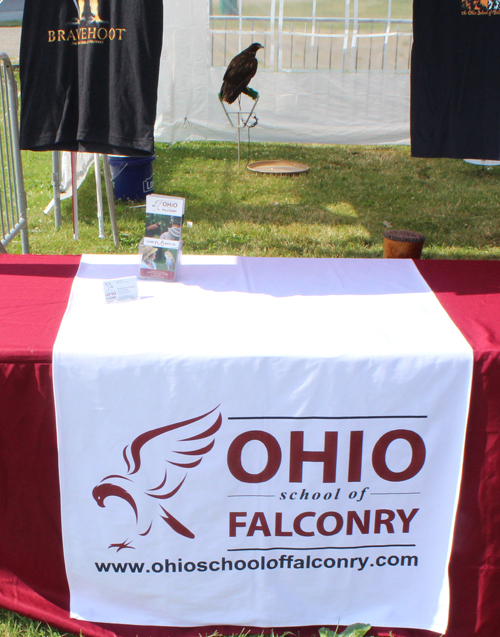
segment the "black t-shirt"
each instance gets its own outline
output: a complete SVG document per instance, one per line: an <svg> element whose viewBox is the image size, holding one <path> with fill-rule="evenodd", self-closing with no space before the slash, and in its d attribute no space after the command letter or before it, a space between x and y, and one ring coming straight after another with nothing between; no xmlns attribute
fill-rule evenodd
<svg viewBox="0 0 500 637"><path fill-rule="evenodd" d="M63 150L128 155L151 155L154 151L154 127L163 24L163 0L25 0L20 56L21 102L21 148L35 150Z"/></svg>
<svg viewBox="0 0 500 637"><path fill-rule="evenodd" d="M500 160L500 0L413 0L413 24L414 38L411 69L411 135L412 155L420 157L440 157Z"/></svg>

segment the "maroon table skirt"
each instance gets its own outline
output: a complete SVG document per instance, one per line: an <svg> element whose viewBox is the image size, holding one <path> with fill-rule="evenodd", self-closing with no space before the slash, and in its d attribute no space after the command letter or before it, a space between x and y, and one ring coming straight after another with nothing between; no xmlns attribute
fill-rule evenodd
<svg viewBox="0 0 500 637"><path fill-rule="evenodd" d="M0 606L48 623L64 631L95 637L196 637L216 631L225 634L239 633L242 627L222 626L187 628L95 624L71 619L69 615L69 592L63 557L59 501L58 464L52 384L52 349L80 260L79 256L32 256L0 255ZM462 484L450 566L451 607L447 637L500 637L500 261L422 261L414 263L474 350L474 377L466 443ZM436 634L425 630L391 629L395 637L429 637ZM316 632L318 627L288 627L290 632L306 637ZM373 629L374 635L387 635L391 626ZM255 627L255 632L269 632L273 627ZM369 617L359 617L360 621L370 621ZM286 629L279 628L275 632L282 634Z"/></svg>

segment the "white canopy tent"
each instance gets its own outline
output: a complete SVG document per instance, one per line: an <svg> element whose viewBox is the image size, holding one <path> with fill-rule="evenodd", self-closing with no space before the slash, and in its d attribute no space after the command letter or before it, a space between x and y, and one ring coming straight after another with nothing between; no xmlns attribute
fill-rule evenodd
<svg viewBox="0 0 500 637"><path fill-rule="evenodd" d="M260 124L252 132L252 140L278 142L372 144L383 143L409 143L409 127L411 28L412 0L164 0L164 35L155 136L158 141L167 142L190 140L235 140L235 134L219 102L218 94L225 70L231 58L255 40L266 48L258 53L259 69L250 86L261 94L256 113ZM243 110L251 109L251 99L243 96Z"/></svg>

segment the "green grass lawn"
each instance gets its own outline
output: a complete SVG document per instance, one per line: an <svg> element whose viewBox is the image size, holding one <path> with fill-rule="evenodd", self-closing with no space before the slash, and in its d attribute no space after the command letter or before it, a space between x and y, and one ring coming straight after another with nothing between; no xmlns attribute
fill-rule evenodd
<svg viewBox="0 0 500 637"><path fill-rule="evenodd" d="M62 633L41 622L34 621L23 617L15 613L6 610L0 609L0 637L65 637L66 633Z"/></svg>
<svg viewBox="0 0 500 637"><path fill-rule="evenodd" d="M62 633L41 622L36 621L25 618L15 613L0 609L0 637L72 637L67 633ZM318 637L365 637L372 627L368 624L363 624L359 623L350 625L339 635L337 629L333 631L327 628L321 628L318 632ZM238 635L234 634L228 637L264 637L264 633L257 635L251 635L250 631L243 629ZM288 632L282 633L272 631L271 637L297 637L293 634ZM224 637L220 632L216 631L207 637Z"/></svg>
<svg viewBox="0 0 500 637"><path fill-rule="evenodd" d="M361 146L242 143L242 162L238 167L236 143L184 142L169 145L157 144L154 165L155 193L186 197L186 220L194 224L184 228L185 253L296 257L381 257L383 253L383 233L389 227L420 231L426 235L423 258L469 259L495 259L500 257L500 217L499 212L500 168L489 169L452 159L413 159L407 146ZM52 197L51 172L51 153L23 152L23 160L28 206L31 252L40 254L118 253L134 253L144 230L144 209L136 206L142 202L116 202L121 245L118 251L113 245L108 214L105 210L107 239L98 239L95 180L91 171L79 192L80 241L73 241L70 200L63 201L63 228L55 229L53 214L44 215L43 210ZM276 176L253 173L246 169L247 160L285 159L306 163L310 168L309 173L293 176ZM9 252L21 252L20 244L17 240Z"/></svg>

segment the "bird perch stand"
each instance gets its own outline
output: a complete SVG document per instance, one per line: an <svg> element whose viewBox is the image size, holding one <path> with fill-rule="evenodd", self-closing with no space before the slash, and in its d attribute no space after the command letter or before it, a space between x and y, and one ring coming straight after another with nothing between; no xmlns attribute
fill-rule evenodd
<svg viewBox="0 0 500 637"><path fill-rule="evenodd" d="M245 93L254 100L251 110L242 110L241 95L237 98L238 110L228 110L223 100L219 98L224 112L232 127L237 129L238 155L238 166L240 166L240 131L244 128L254 128L258 123L258 118L254 114L259 98L259 94L254 90L247 88ZM253 118L253 123L249 123L252 118Z"/></svg>

